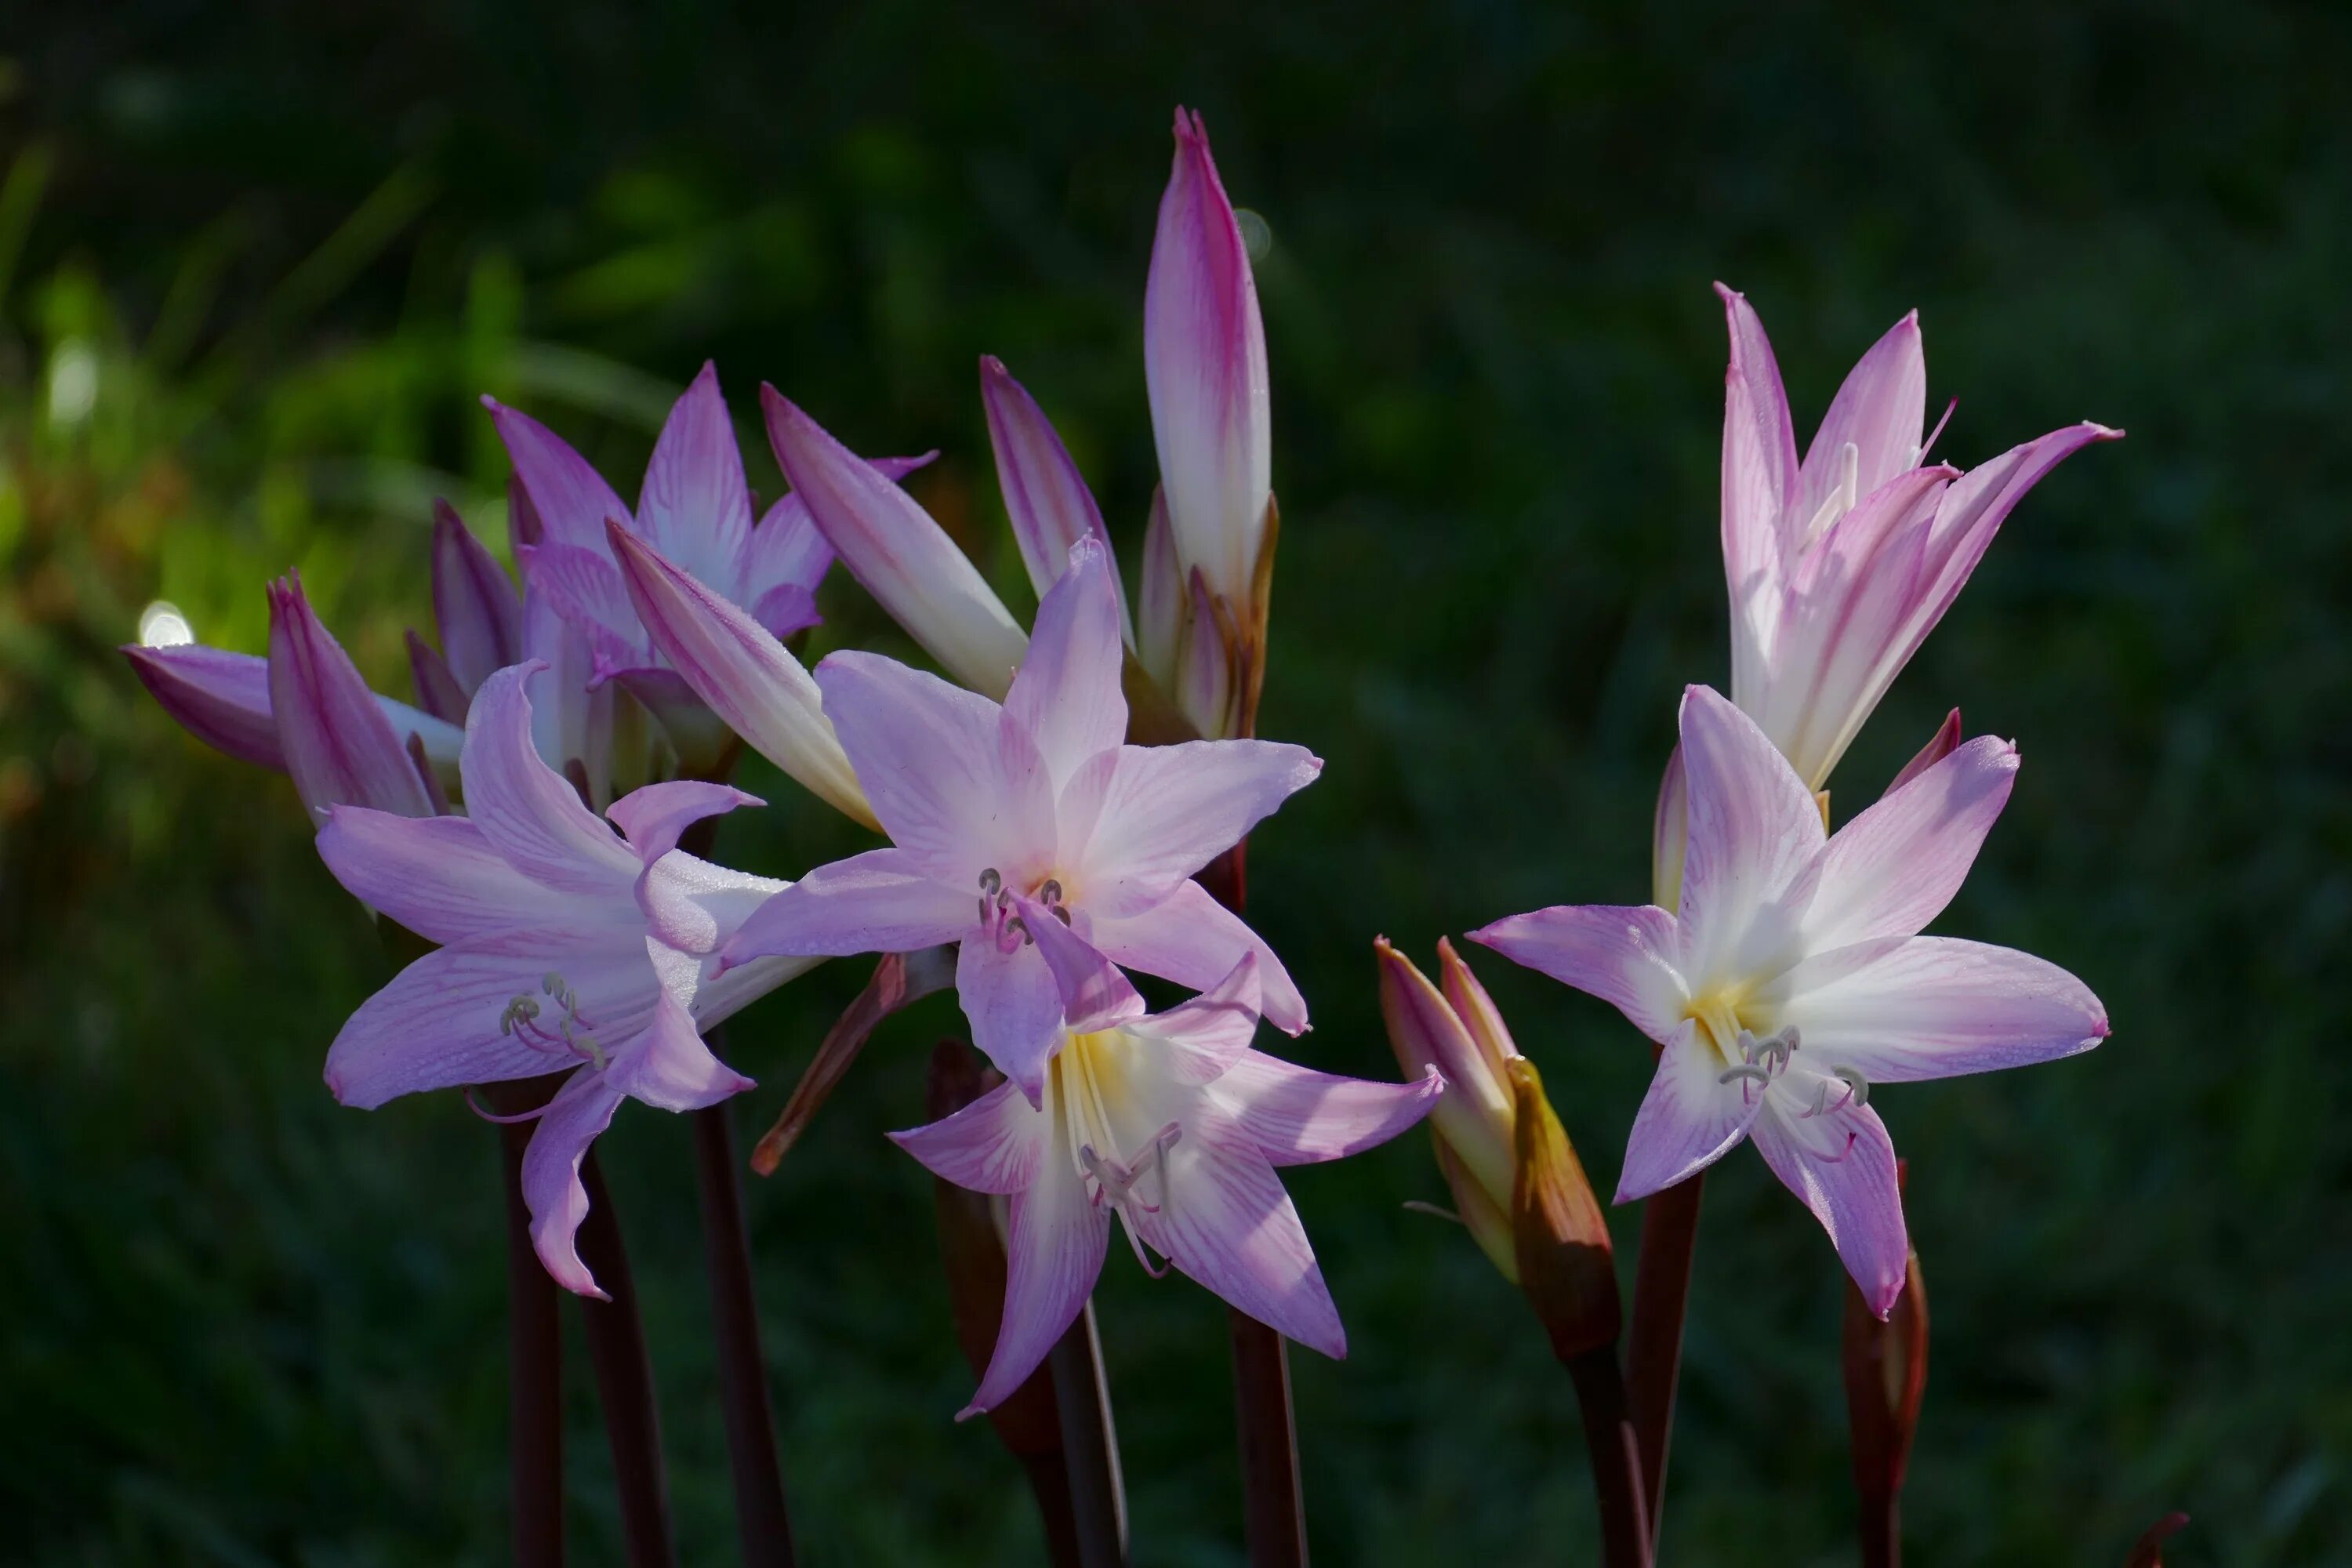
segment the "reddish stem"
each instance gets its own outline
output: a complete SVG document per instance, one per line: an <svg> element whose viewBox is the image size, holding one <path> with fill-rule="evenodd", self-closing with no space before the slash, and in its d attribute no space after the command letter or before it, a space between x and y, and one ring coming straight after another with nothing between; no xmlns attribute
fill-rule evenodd
<svg viewBox="0 0 2352 1568"><path fill-rule="evenodd" d="M1640 1454L1643 1487L1653 1551L1658 1537L1704 1175L1704 1172L1654 1194L1644 1205L1629 1333L1627 1384L1631 1415Z"/></svg>
<svg viewBox="0 0 2352 1568"><path fill-rule="evenodd" d="M657 1409L645 1334L617 1216L593 1149L582 1162L581 1176L590 1205L578 1235L578 1253L610 1300L581 1300L589 1351L603 1405L613 1458L627 1559L632 1568L670 1568L674 1561Z"/></svg>

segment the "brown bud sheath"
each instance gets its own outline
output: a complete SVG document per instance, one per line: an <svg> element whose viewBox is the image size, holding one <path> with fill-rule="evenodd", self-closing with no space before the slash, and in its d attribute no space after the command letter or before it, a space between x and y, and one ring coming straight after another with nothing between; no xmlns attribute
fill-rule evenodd
<svg viewBox="0 0 2352 1568"><path fill-rule="evenodd" d="M1611 1240L1604 1217L1575 1152L1543 1091L1540 1077L1532 1062L1517 1057L1506 1063L1514 1105L1517 1168L1511 1213L1520 1285L1562 1361L1615 1343L1622 1323Z"/></svg>
<svg viewBox="0 0 2352 1568"><path fill-rule="evenodd" d="M1842 1358L1851 1428L1853 1472L1862 1511L1861 1531L1864 1562L1874 1568L1892 1568L1900 1561L1898 1500L1917 1426L1927 1368L1928 1305L1916 1251L1907 1258L1905 1286L1885 1322L1878 1320L1851 1279L1846 1280ZM1898 1185L1907 1175L1907 1162L1898 1163Z"/></svg>

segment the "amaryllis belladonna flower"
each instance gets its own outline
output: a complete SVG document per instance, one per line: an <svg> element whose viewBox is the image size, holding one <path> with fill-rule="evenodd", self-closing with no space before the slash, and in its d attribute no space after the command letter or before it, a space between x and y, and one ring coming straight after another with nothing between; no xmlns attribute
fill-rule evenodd
<svg viewBox="0 0 2352 1568"><path fill-rule="evenodd" d="M1046 1061L1060 1038L1061 1000L1017 900L1032 899L1117 963L1199 989L1216 982L1246 952L1256 953L1267 1020L1294 1034L1307 1026L1307 1007L1286 973L1258 936L1191 878L1318 774L1321 763L1298 746L1254 741L1196 742L1152 748L1122 743L1128 722L1117 600L1102 547L1088 538L1071 548L1068 569L1040 604L1035 635L1003 705L887 658L856 651L832 654L815 672L832 723L892 845L821 868L762 908L724 948L728 961L767 954L842 955L961 943L956 984L977 1044L1033 1101L1044 1092Z"/></svg>
<svg viewBox="0 0 2352 1568"><path fill-rule="evenodd" d="M1345 1331L1276 1166L1337 1159L1381 1143L1419 1121L1443 1091L1434 1072L1411 1084L1374 1083L1311 1071L1250 1049L1259 1011L1258 959L1248 953L1203 994L1154 1017L1116 966L1062 924L1054 908L1024 897L1009 907L1033 931L1032 945L1066 1009L1041 1094L1027 1097L1011 1081L941 1121L891 1136L934 1173L958 1184L1010 1198L1007 1298L990 1368L963 1415L986 1410L1018 1389L1080 1311L1105 1262L1112 1212L1121 1218L1139 1262L1155 1275L1154 1253L1245 1313L1333 1358L1345 1355Z"/></svg>
<svg viewBox="0 0 2352 1568"><path fill-rule="evenodd" d="M462 737L457 726L404 703L373 693L343 648L318 619L295 576L270 584L270 653L268 658L194 644L152 647L132 645L122 648L139 679L167 713L196 738L230 757L291 774L305 805L317 819L333 804L357 804L409 816L429 815L436 785L425 771L454 768Z"/></svg>
<svg viewBox="0 0 2352 1568"><path fill-rule="evenodd" d="M2061 460L2084 445L2123 434L2091 422L2072 425L2015 447L1969 471L1922 461L1935 437L1922 437L1927 375L1916 312L1895 324L1853 367L1800 462L1783 387L1762 324L1744 297L1717 284L1727 312L1731 345L1723 448L1722 536L1732 619L1732 696L1790 760L1809 787L1819 790L1887 688L1952 604L2014 505Z"/></svg>
<svg viewBox="0 0 2352 1568"><path fill-rule="evenodd" d="M1901 1289L1907 1250L1891 1143L1871 1100L1874 1086L2029 1065L2091 1049L2109 1033L2105 1007L2077 978L2035 956L1969 941L1917 934L1952 899L2010 794L2019 762L2013 745L1988 736L1963 743L1828 837L1811 790L1754 721L1710 689L1692 687L1681 708L1681 747L1689 825L1678 908L1562 906L1507 918L1472 934L1475 940L1613 1005L1662 1047L1656 1075L1631 1133L1617 1199L1628 1202L1679 1182L1751 1138L1776 1175L1820 1218L1873 1310L1884 1317Z"/></svg>
<svg viewBox="0 0 2352 1568"><path fill-rule="evenodd" d="M342 1104L372 1109L405 1093L572 1072L539 1116L522 1169L535 1247L551 1274L568 1289L602 1294L572 1246L588 1202L577 1173L587 1150L625 1097L672 1111L703 1108L752 1085L711 1055L698 1034L808 966L808 960L766 959L714 976L716 950L751 910L786 884L722 868L675 849L680 833L694 822L756 801L725 785L688 781L649 785L623 798L600 820L534 750L527 685L533 665L497 671L480 689L469 715L461 763L469 816L412 819L345 805L331 810L318 842L322 858L347 890L439 947L417 959L353 1014L331 1047L324 1079Z"/></svg>
<svg viewBox="0 0 2352 1568"><path fill-rule="evenodd" d="M688 684L667 662L637 613L607 538L608 523L641 538L667 562L747 613L773 637L782 637L817 622L814 594L833 561L833 552L798 497L780 498L755 524L740 451L713 364L707 363L674 406L652 453L634 511L580 454L534 418L485 398L509 452L538 537L520 548L527 582L588 637L593 658L588 685L616 681L661 720L688 768L709 766L721 738ZM929 459L885 459L878 471L894 479Z"/></svg>

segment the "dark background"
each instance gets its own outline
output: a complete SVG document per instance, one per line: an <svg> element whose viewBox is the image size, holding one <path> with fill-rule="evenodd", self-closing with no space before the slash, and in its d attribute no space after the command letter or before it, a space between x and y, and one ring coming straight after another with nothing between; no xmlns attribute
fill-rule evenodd
<svg viewBox="0 0 2352 1568"><path fill-rule="evenodd" d="M865 449L945 448L920 493L1027 611L988 465L974 356L1001 353L1061 423L1131 559L1152 477L1139 311L1173 104L1202 108L1234 197L1261 215L1284 536L1264 726L1331 764L1253 844L1255 912L1316 1008L1303 1060L1384 1073L1369 943L1383 931L1425 962L1434 937L1540 903L1644 897L1650 802L1681 683L1726 677L1717 531L1723 278L1763 311L1806 433L1853 357L1906 308L1922 310L1934 401L1963 399L1940 451L1964 464L2081 416L2127 427L2036 491L1838 774L1841 815L1870 796L1954 701L2031 762L1972 881L1937 929L2029 948L2085 976L2113 1011L2113 1041L2065 1065L1887 1093L1934 1309L1933 1373L1906 1507L1916 1565L2113 1563L2158 1514L2191 1510L2178 1563L2352 1563L2352 1254L2342 954L2352 911L2347 484L2352 182L2342 13L2259 4L1776 8L1770 20L1709 5L1045 8L1014 19L944 3L826 8L428 4L229 7L13 5L0 24L0 1557L42 1564L492 1563L503 1555L502 1283L495 1141L452 1096L343 1112L316 1076L336 1024L387 972L366 920L317 866L289 785L204 752L145 700L111 649L161 596L216 644L263 647L265 576L296 564L367 671L397 689L435 492L502 536L485 390L544 414L632 493L657 416L703 357L716 356L769 494L751 394L770 378ZM971 1384L949 1337L925 1173L878 1137L918 1118L927 1047L959 1020L945 998L894 1023L781 1174L750 1193L769 1349L804 1558L813 1564L1037 1561L1031 1503L986 1426L949 1421ZM1349 1363L1295 1363L1311 1526L1323 1563L1584 1563L1595 1536L1571 1400L1524 1310L1462 1234L1399 1205L1445 1195L1419 1137L1291 1181L1352 1334ZM1709 1184L1665 1546L1680 1563L1851 1562L1833 1253L1747 1153ZM1240 1562L1223 1310L1113 1256L1099 1297L1142 1564ZM683 1122L633 1107L604 1144L650 1316L685 1559L733 1553ZM1641 1041L1602 1006L1486 957L1478 961L1604 1187L1648 1070ZM836 964L761 1004L735 1031L762 1123L860 973ZM763 766L773 809L729 822L721 854L784 875L861 841ZM571 1465L576 1560L616 1559L608 1471L575 1340ZM826 639L887 642L879 616L836 575Z"/></svg>

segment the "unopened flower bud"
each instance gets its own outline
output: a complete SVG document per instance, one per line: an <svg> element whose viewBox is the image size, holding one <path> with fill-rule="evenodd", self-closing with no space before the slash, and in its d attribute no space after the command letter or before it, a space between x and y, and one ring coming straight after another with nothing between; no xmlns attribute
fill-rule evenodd
<svg viewBox="0 0 2352 1568"><path fill-rule="evenodd" d="M1622 1321L1611 1239L1603 1215L1572 1146L1543 1091L1540 1077L1532 1061L1515 1056L1506 1065L1514 1099L1516 1178L1510 1210L1520 1286L1563 1361L1614 1344Z"/></svg>

